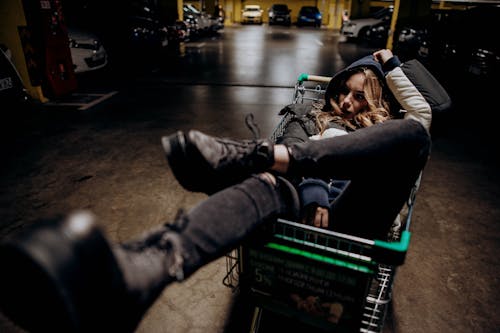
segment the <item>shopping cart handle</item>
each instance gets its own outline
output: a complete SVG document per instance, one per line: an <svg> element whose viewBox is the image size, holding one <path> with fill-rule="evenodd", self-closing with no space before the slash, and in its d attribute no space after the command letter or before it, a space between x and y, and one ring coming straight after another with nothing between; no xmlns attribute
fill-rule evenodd
<svg viewBox="0 0 500 333"><path fill-rule="evenodd" d="M297 81L299 81L301 83L304 81L308 81L308 74L304 73L301 73L298 78Z"/></svg>
<svg viewBox="0 0 500 333"><path fill-rule="evenodd" d="M301 83L305 81L314 81L328 83L331 79L331 77L322 76L316 75L312 75L304 73L301 73L298 78L297 80L300 84Z"/></svg>
<svg viewBox="0 0 500 333"><path fill-rule="evenodd" d="M411 232L405 230L401 232L401 237L399 242L389 242L377 240L374 240L374 252L373 257L385 263L397 265L400 265L404 263L405 258L409 245L411 236Z"/></svg>

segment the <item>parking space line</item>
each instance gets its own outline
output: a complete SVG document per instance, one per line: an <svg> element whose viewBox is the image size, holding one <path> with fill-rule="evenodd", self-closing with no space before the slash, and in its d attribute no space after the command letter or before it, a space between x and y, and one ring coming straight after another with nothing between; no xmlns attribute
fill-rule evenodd
<svg viewBox="0 0 500 333"><path fill-rule="evenodd" d="M202 43L192 43L186 44L186 47L189 48L200 48L204 47L206 43L204 42L200 42Z"/></svg>
<svg viewBox="0 0 500 333"><path fill-rule="evenodd" d="M65 100L56 100L45 103L46 106L71 106L78 107L78 110L86 110L94 106L99 103L100 103L118 93L118 91L113 91L108 93L74 93L67 97L65 97Z"/></svg>
<svg viewBox="0 0 500 333"><path fill-rule="evenodd" d="M324 46L324 43L317 39L313 40L316 41L314 42L320 46Z"/></svg>
<svg viewBox="0 0 500 333"><path fill-rule="evenodd" d="M104 94L94 94L97 95L101 95L101 97L87 104L86 104L79 108L79 110L85 110L107 99L118 93L118 91L112 91L112 92L102 95Z"/></svg>

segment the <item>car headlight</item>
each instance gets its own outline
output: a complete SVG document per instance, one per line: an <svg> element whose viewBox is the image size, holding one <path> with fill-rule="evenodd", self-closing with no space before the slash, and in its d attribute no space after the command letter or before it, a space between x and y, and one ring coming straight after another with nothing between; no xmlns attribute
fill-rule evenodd
<svg viewBox="0 0 500 333"><path fill-rule="evenodd" d="M271 18L275 15L271 12L269 14L270 19Z"/></svg>
<svg viewBox="0 0 500 333"><path fill-rule="evenodd" d="M322 19L322 17L319 13L318 15L316 15L317 20L318 19Z"/></svg>

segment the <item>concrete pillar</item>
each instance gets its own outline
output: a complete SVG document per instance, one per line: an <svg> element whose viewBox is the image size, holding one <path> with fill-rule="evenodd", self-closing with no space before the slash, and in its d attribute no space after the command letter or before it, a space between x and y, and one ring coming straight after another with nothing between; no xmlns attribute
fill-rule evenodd
<svg viewBox="0 0 500 333"><path fill-rule="evenodd" d="M344 10L347 10L350 15L351 9L351 0L331 0L329 6L329 13L328 11L329 18L328 27L329 29L340 30L342 23L342 18Z"/></svg>
<svg viewBox="0 0 500 333"><path fill-rule="evenodd" d="M160 19L167 24L173 24L178 19L182 17L182 0L157 0L157 3ZM179 4L180 1L180 6Z"/></svg>
<svg viewBox="0 0 500 333"><path fill-rule="evenodd" d="M226 25L230 25L234 23L234 0L222 0L218 2L220 3L218 4L222 5L225 13L225 20L224 24Z"/></svg>

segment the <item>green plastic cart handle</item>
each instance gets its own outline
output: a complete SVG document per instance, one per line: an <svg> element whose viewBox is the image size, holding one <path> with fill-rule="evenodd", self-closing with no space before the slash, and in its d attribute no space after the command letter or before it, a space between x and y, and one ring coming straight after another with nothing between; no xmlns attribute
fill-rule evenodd
<svg viewBox="0 0 500 333"><path fill-rule="evenodd" d="M389 242L377 240L374 240L373 257L377 262L381 262L394 265L401 265L404 263L406 255L409 245L411 236L411 232L406 230L402 232L400 242Z"/></svg>
<svg viewBox="0 0 500 333"><path fill-rule="evenodd" d="M298 78L298 81L302 83L304 81L308 81L308 79L309 75L305 73L301 73Z"/></svg>

